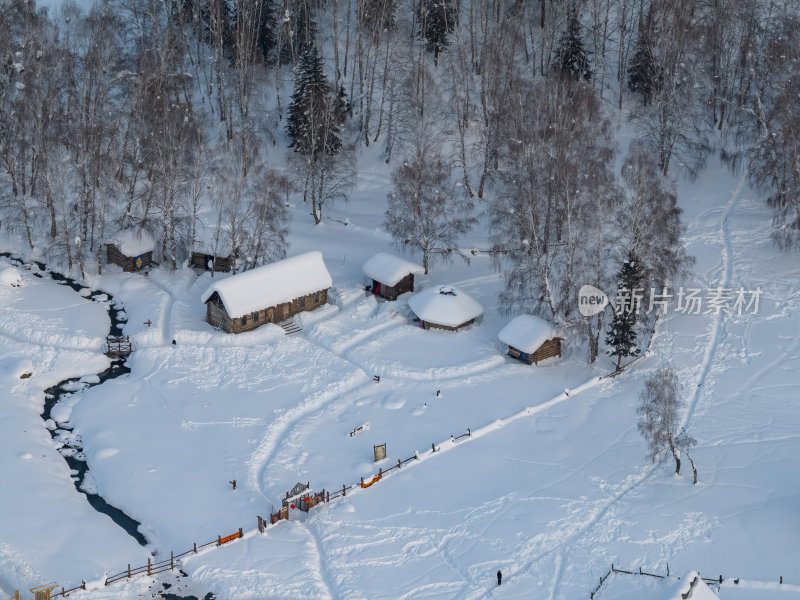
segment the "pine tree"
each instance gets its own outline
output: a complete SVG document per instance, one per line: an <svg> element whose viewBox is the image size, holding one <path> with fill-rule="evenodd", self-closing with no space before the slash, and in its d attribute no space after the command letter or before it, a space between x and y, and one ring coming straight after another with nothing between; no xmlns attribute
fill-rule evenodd
<svg viewBox="0 0 800 600"><path fill-rule="evenodd" d="M623 357L638 356L640 351L637 345L637 336L636 327L638 319L638 304L635 299L637 290L641 288L642 276L638 262L633 254L629 253L627 258L623 263L618 274L617 298L625 298L629 300L616 308L611 324L607 333L606 343L610 348L607 354L617 357L616 371L621 370L621 362Z"/></svg>
<svg viewBox="0 0 800 600"><path fill-rule="evenodd" d="M258 31L257 46L265 63L270 63L274 57L272 55L277 45L277 33L276 4L271 0L263 0L263 5L258 26Z"/></svg>
<svg viewBox="0 0 800 600"><path fill-rule="evenodd" d="M341 147L341 126L344 119L343 97L335 93L324 74L322 60L315 46L311 46L304 52L296 71L295 88L289 108L287 122L287 133L296 152L312 155L315 159L322 151L329 156L335 155Z"/></svg>
<svg viewBox="0 0 800 600"><path fill-rule="evenodd" d="M448 37L455 29L458 17L457 6L453 0L421 0L418 9L418 17L420 24L419 34L426 42L426 51L434 53L434 64L438 65L439 56L449 43Z"/></svg>
<svg viewBox="0 0 800 600"><path fill-rule="evenodd" d="M577 79L590 80L592 75L588 56L589 52L584 48L580 32L580 22L576 9L571 9L568 16L567 27L562 36L555 54L555 67L561 71L570 74Z"/></svg>
<svg viewBox="0 0 800 600"><path fill-rule="evenodd" d="M628 74L628 87L631 92L643 94L644 105L647 106L653 93L657 91L660 81L659 71L653 51L653 47L648 16L648 18L640 28L636 48L629 65Z"/></svg>
<svg viewBox="0 0 800 600"><path fill-rule="evenodd" d="M308 49L316 43L317 27L312 14L310 4L307 0L293 0L290 4L292 10L287 10L288 17L283 20L286 24L279 53L280 64L291 64L295 62L298 56L302 60L303 56Z"/></svg>

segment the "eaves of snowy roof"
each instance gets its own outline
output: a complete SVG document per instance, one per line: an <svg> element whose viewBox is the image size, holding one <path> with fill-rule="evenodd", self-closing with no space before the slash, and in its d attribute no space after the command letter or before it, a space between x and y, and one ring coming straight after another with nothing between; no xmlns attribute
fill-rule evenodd
<svg viewBox="0 0 800 600"><path fill-rule="evenodd" d="M424 273L424 268L420 265L409 261L403 258L390 254L381 252L374 255L363 264L363 271L367 276L388 286L393 287L409 274L419 274Z"/></svg>
<svg viewBox="0 0 800 600"><path fill-rule="evenodd" d="M121 231L111 240L125 256L132 257L137 256L153 250L155 246L155 241L152 235L145 230L137 230L130 229Z"/></svg>
<svg viewBox="0 0 800 600"><path fill-rule="evenodd" d="M422 321L449 327L457 327L483 314L483 308L477 301L459 289L447 286L439 286L427 289L409 298L408 303L411 309Z"/></svg>
<svg viewBox="0 0 800 600"><path fill-rule="evenodd" d="M216 281L200 296L203 303L207 302L215 292L218 293L230 317L237 318L262 309L275 306L318 291L329 289L332 285L332 279L325 265L321 252L311 251Z"/></svg>
<svg viewBox="0 0 800 600"><path fill-rule="evenodd" d="M534 352L546 341L558 335L557 331L546 321L536 316L524 314L514 318L497 334L500 341L523 352L530 354Z"/></svg>

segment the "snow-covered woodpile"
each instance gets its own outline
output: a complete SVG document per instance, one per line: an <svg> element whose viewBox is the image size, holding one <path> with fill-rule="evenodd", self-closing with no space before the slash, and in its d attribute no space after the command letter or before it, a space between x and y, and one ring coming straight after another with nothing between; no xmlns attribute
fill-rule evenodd
<svg viewBox="0 0 800 600"><path fill-rule="evenodd" d="M424 273L424 267L397 256L382 252L374 255L363 264L363 270L366 276L372 280L372 293L388 300L396 300L398 296L404 293L414 291L414 275Z"/></svg>
<svg viewBox="0 0 800 600"><path fill-rule="evenodd" d="M561 342L563 338L559 336L557 331L546 321L536 316L530 315L519 315L510 321L498 334L499 340L508 346L508 355L531 364L535 364L545 359L561 355Z"/></svg>
<svg viewBox="0 0 800 600"><path fill-rule="evenodd" d="M426 329L435 328L449 330L457 330L472 324L483 312L482 306L475 300L464 292L456 288L447 286L439 286L422 291L409 299L409 306L420 320L420 325Z"/></svg>
<svg viewBox="0 0 800 600"><path fill-rule="evenodd" d="M106 253L107 263L119 265L126 272L138 271L152 264L152 253L155 246L155 239L146 230L123 230L116 237L106 244Z"/></svg>
<svg viewBox="0 0 800 600"><path fill-rule="evenodd" d="M206 304L208 323L230 333L238 333L254 329L266 323L274 323L287 319L297 313L314 309L326 303L328 291L333 282L319 251L313 251L247 271L215 282L202 295L201 300Z"/></svg>

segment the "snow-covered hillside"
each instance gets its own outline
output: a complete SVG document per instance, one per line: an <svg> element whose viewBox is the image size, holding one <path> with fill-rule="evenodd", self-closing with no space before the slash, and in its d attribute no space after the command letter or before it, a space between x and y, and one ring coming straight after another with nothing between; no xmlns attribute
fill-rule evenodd
<svg viewBox="0 0 800 600"><path fill-rule="evenodd" d="M459 332L426 331L414 325L405 294L394 304L364 294L361 264L376 251L391 251L384 234L374 227L383 203L365 192L339 210L351 223L295 229L292 251L321 250L334 281L331 306L297 317L303 331L290 336L272 325L234 337L210 329L200 297L212 280L209 274L155 269L149 275L112 273L91 279L93 286L112 293L127 311L126 331L138 348L128 361L132 373L75 394L68 420L82 438L94 486L106 500L143 524L141 530L160 558L244 527L245 539L183 559L181 590L224 598L586 598L611 566L671 575L671 580L614 574L601 589L602 599L672 598L676 576L695 570L707 577L724 576L721 599L798 597L800 409L793 395L798 383L798 266L793 256L779 254L769 240L770 216L759 197L719 164L678 190L688 227L684 243L697 262L686 287L763 289L757 314L669 314L659 322L649 354L617 378L597 379L614 368L607 357L588 368L585 350L568 342L568 356L531 367L506 357L496 335L509 319L498 314L496 296L501 282L485 257L418 277L417 289L453 284L477 299L486 311L481 323ZM66 377L101 371L107 363L98 348L109 322L103 310L70 290L23 273L23 286L2 288L2 372L6 410L2 421L4 510L0 519L0 586L5 593L54 579L67 588L145 562L144 552L123 530L92 510L74 488L39 415L44 388ZM698 485L666 464L650 465L636 426L635 409L645 376L667 361L677 368L687 404L682 423L697 440ZM258 532L255 526L297 481L331 491L369 478L417 451L420 457L368 487ZM124 598L147 593L149 583L135 579L73 597ZM35 376L20 381L13 365L29 359ZM373 464L372 445L387 443L387 460Z"/></svg>

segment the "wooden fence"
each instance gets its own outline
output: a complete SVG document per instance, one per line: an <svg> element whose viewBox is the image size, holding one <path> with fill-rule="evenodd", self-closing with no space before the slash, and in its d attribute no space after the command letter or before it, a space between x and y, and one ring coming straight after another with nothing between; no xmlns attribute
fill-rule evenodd
<svg viewBox="0 0 800 600"><path fill-rule="evenodd" d="M194 543L192 548L178 554L171 552L169 558L160 561L154 562L149 557L146 565L136 567L132 567L129 563L126 569L106 577L105 582L106 586L118 581L131 578L138 575L154 575L165 571L172 570L176 567L176 561L182 557L191 554L195 554L200 550L209 546L220 546L224 544L243 537L243 531L241 527L237 532L229 535L223 536L218 535L216 539L201 545ZM73 590L64 590L60 594L66 596L66 594L79 588L73 588ZM82 588L85 589L85 581Z"/></svg>
<svg viewBox="0 0 800 600"><path fill-rule="evenodd" d="M611 574L618 574L644 576L662 579L667 579L670 575L669 565L667 564L665 575L661 575L644 571L640 565L638 571L621 569L617 567L612 563L609 571L604 576L600 577L599 583L590 594L590 600L594 600L595 596L600 590L605 582ZM708 584L712 584L721 585L723 581L723 577L721 575L716 579L701 577L702 581Z"/></svg>

